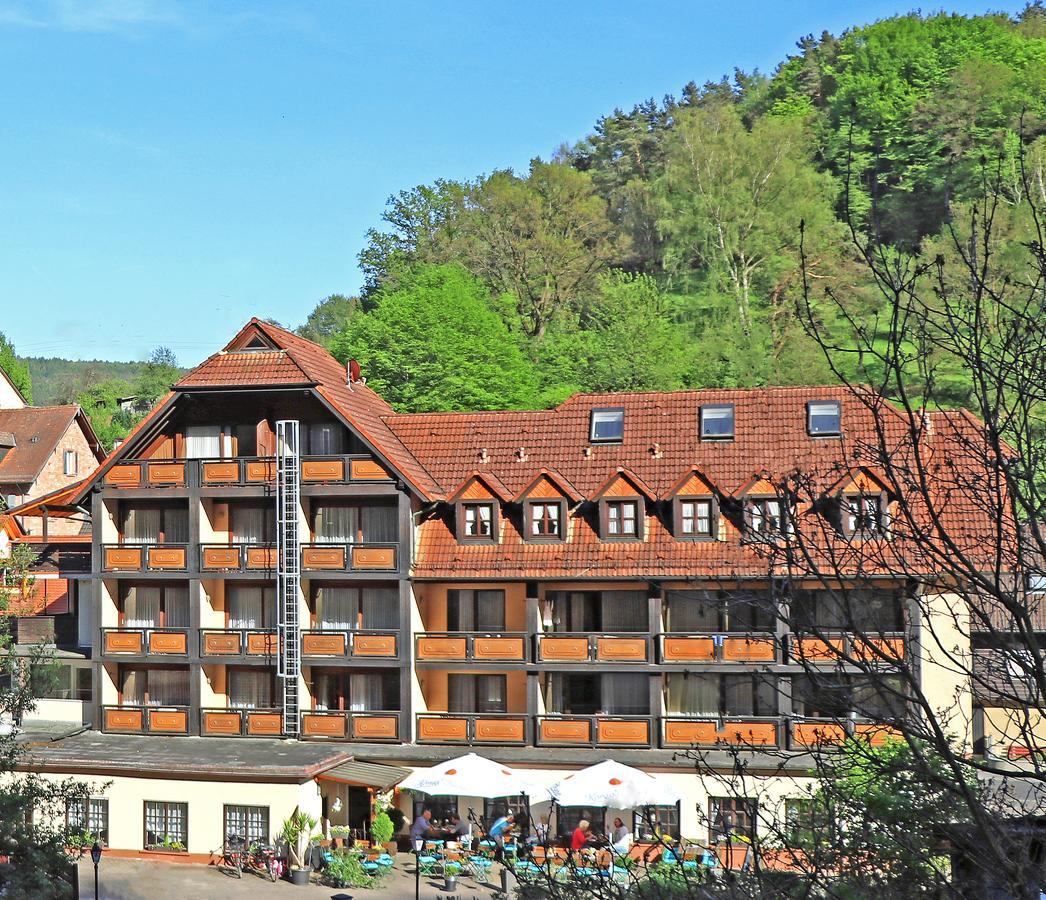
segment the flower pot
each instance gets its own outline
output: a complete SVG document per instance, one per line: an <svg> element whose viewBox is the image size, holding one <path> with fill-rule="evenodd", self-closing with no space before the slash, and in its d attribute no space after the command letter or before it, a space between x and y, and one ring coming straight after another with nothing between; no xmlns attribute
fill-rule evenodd
<svg viewBox="0 0 1046 900"><path fill-rule="evenodd" d="M445 875L444 893L456 893L456 886L457 874L452 875Z"/></svg>
<svg viewBox="0 0 1046 900"><path fill-rule="evenodd" d="M298 886L305 886L309 884L311 870L307 868L304 869L292 868L289 871L289 879L292 884Z"/></svg>

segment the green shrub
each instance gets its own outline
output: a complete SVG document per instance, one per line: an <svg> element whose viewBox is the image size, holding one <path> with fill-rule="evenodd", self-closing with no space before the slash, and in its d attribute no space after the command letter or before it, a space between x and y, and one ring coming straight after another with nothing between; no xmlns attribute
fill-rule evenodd
<svg viewBox="0 0 1046 900"><path fill-rule="evenodd" d="M325 865L323 875L323 880L332 887L358 887L371 886L373 881L364 868L361 861L355 853L338 851L333 854L331 858Z"/></svg>
<svg viewBox="0 0 1046 900"><path fill-rule="evenodd" d="M374 841L379 844L384 844L391 841L394 832L393 823L387 812L382 811L375 816L371 824L371 836Z"/></svg>

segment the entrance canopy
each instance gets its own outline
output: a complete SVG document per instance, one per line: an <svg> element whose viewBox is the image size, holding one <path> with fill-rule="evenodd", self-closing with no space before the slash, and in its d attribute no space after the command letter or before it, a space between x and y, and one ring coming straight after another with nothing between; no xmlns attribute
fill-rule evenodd
<svg viewBox="0 0 1046 900"><path fill-rule="evenodd" d="M572 774L553 785L549 790L559 806L591 806L618 809L630 809L648 806L664 806L676 804L681 798L681 792L664 780L635 768L610 760L606 760Z"/></svg>
<svg viewBox="0 0 1046 900"><path fill-rule="evenodd" d="M442 795L476 797L489 799L527 794L533 798L540 794L542 800L548 793L510 768L494 761L470 753L426 769L419 769L401 782L400 787L431 795Z"/></svg>
<svg viewBox="0 0 1046 900"><path fill-rule="evenodd" d="M354 760L350 760L337 765L317 776L318 779L353 785L369 787L379 790L386 790L398 784L410 774L410 770L400 767Z"/></svg>

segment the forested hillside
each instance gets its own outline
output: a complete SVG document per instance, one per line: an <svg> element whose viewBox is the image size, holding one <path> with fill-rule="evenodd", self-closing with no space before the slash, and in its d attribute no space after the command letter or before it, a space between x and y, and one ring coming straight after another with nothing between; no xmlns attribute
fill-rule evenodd
<svg viewBox="0 0 1046 900"><path fill-rule="evenodd" d="M495 171L466 182L441 180L395 193L359 258L366 282L360 297L334 296L320 303L299 331L362 363L364 374L396 407L407 410L529 406L553 403L575 390L618 390L822 382L835 377L809 331L811 323L845 347L848 329L885 327L875 319L882 302L852 249L850 228L870 238L887 260L913 252L950 259L949 225L964 220L988 183L998 198L1002 258L1033 235L1019 166L1042 191L1046 138L1042 138L1046 83L1046 13L1037 2L1018 16L908 15L856 28L841 35L806 36L770 76L738 71L727 81L686 86L680 95L613 111L596 122L592 133L521 172ZM932 392L943 403L963 403L969 385L967 372L940 371ZM796 311L801 294L800 222L812 305L805 329ZM862 359L837 359L846 375L865 378Z"/></svg>
<svg viewBox="0 0 1046 900"><path fill-rule="evenodd" d="M70 360L54 357L26 357L25 361L31 378L34 402L39 406L75 402L76 395L87 387L108 380L119 380L131 385L137 380L144 366L145 362L124 362L105 360Z"/></svg>

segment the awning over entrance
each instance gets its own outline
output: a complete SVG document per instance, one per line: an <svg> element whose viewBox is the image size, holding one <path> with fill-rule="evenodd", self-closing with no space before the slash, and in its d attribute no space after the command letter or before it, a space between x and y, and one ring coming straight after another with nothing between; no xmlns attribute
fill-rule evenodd
<svg viewBox="0 0 1046 900"><path fill-rule="evenodd" d="M327 780L345 784L365 786L381 790L387 790L400 782L411 773L410 769L382 764L355 760L350 760L339 764L316 776L318 780Z"/></svg>

